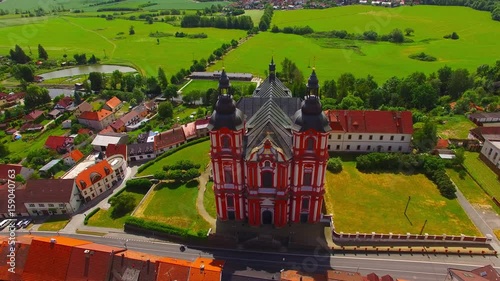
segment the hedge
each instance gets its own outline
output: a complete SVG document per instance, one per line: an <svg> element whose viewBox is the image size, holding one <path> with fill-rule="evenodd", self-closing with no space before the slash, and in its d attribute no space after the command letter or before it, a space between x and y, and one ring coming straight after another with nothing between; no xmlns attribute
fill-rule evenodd
<svg viewBox="0 0 500 281"><path fill-rule="evenodd" d="M138 173L140 173L146 169L148 167L152 165L158 161L180 150L193 145L196 144L200 143L204 141L209 140L210 136L207 136L184 144L180 146L167 151L162 154L156 158L152 161L150 161L144 164L138 169Z"/></svg>
<svg viewBox="0 0 500 281"><path fill-rule="evenodd" d="M87 225L88 224L88 220L100 210L100 207L98 207L96 208L87 215L86 216L84 220L84 225Z"/></svg>
<svg viewBox="0 0 500 281"><path fill-rule="evenodd" d="M181 228L158 222L154 221L145 220L140 218L134 217L128 217L125 222L125 227L130 226L146 230L155 231L153 232L176 236L183 238L198 239L202 238L206 238L206 231L200 230L195 234L191 233L188 229Z"/></svg>
<svg viewBox="0 0 500 281"><path fill-rule="evenodd" d="M112 199L115 198L125 191L128 188L138 188L142 186L140 185L144 185L143 189L144 188L148 188L149 189L152 185L152 183L147 179L140 178L138 179L132 179L127 181L124 188L123 188L109 198L107 202L110 203L111 203ZM147 184L148 186L145 185Z"/></svg>

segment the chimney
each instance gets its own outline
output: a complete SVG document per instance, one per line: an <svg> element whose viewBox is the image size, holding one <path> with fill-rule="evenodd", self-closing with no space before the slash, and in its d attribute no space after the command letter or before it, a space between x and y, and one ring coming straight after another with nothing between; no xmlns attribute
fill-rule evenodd
<svg viewBox="0 0 500 281"><path fill-rule="evenodd" d="M55 238L51 238L50 241L51 244L55 244L57 242Z"/></svg>

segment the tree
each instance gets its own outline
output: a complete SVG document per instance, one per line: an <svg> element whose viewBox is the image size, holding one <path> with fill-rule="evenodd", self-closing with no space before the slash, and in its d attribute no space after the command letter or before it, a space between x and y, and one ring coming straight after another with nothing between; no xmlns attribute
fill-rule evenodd
<svg viewBox="0 0 500 281"><path fill-rule="evenodd" d="M451 35L451 39L455 40L459 39L459 35L455 32L454 31Z"/></svg>
<svg viewBox="0 0 500 281"><path fill-rule="evenodd" d="M455 150L455 158L453 158L452 162L454 166L460 167L462 166L465 160L465 155L464 150L465 152L464 148L460 148Z"/></svg>
<svg viewBox="0 0 500 281"><path fill-rule="evenodd" d="M472 88L473 84L473 82L471 78L467 69L455 69L451 75L449 82L448 89L448 93L452 98L453 99L458 99L467 89Z"/></svg>
<svg viewBox="0 0 500 281"><path fill-rule="evenodd" d="M134 26L130 26L129 31L129 35L134 35L135 33Z"/></svg>
<svg viewBox="0 0 500 281"><path fill-rule="evenodd" d="M342 99L342 100L339 105L339 108L342 109L349 109L351 110L362 109L364 104L363 100L359 97L358 97L351 94Z"/></svg>
<svg viewBox="0 0 500 281"><path fill-rule="evenodd" d="M340 158L329 158L328 162L327 163L327 170L333 173L339 173L341 172L343 168L342 165L342 160L341 162Z"/></svg>
<svg viewBox="0 0 500 281"><path fill-rule="evenodd" d="M441 88L440 86L441 94L442 95L446 95L449 83L449 81L453 72L453 71L450 66L445 65L445 66L439 69L438 72L438 77L441 82Z"/></svg>
<svg viewBox="0 0 500 281"><path fill-rule="evenodd" d="M16 45L14 50L11 49L10 52L10 58L17 63L22 64L24 64L30 61L30 59L25 53L23 49L18 45Z"/></svg>
<svg viewBox="0 0 500 281"><path fill-rule="evenodd" d="M34 80L34 68L30 65L13 65L11 69L11 74L18 80L22 82L33 82Z"/></svg>
<svg viewBox="0 0 500 281"><path fill-rule="evenodd" d="M44 48L40 45L42 44L38 44L38 57L41 59L47 60L48 59L48 55Z"/></svg>
<svg viewBox="0 0 500 281"><path fill-rule="evenodd" d="M412 33L414 33L414 29L412 28L406 28L405 31L405 35L407 36L411 36Z"/></svg>
<svg viewBox="0 0 500 281"><path fill-rule="evenodd" d="M421 152L427 152L434 148L437 142L437 124L429 119L427 119L422 128L414 133L413 141L416 148Z"/></svg>
<svg viewBox="0 0 500 281"><path fill-rule="evenodd" d="M91 64L95 64L99 61L98 60L93 53L92 56L89 58L88 63Z"/></svg>
<svg viewBox="0 0 500 281"><path fill-rule="evenodd" d="M391 31L390 36L390 40L391 42L400 43L404 42L404 37L403 32L399 29L395 29Z"/></svg>
<svg viewBox="0 0 500 281"><path fill-rule="evenodd" d="M336 98L337 94L337 86L335 80L331 79L333 80L325 80L321 89L322 97L331 98Z"/></svg>
<svg viewBox="0 0 500 281"><path fill-rule="evenodd" d="M354 75L351 73L342 73L337 82L337 101L339 102L349 94L354 92L355 82L356 81Z"/></svg>
<svg viewBox="0 0 500 281"><path fill-rule="evenodd" d="M123 75L121 83L120 83L122 91L132 92L135 88L136 81L134 75L130 73L126 73L128 74Z"/></svg>
<svg viewBox="0 0 500 281"><path fill-rule="evenodd" d="M178 87L175 85L169 84L163 94L164 97L169 99L173 99L173 98L178 96Z"/></svg>
<svg viewBox="0 0 500 281"><path fill-rule="evenodd" d="M8 156L9 156L9 150L7 146L3 143L0 142L0 158L4 158Z"/></svg>
<svg viewBox="0 0 500 281"><path fill-rule="evenodd" d="M110 203L113 208L111 215L115 218L121 217L130 212L135 208L136 204L134 196L131 194L121 194L116 197L112 198L112 200L110 200Z"/></svg>
<svg viewBox="0 0 500 281"><path fill-rule="evenodd" d="M123 74L118 70L114 70L111 75L110 84L111 88L116 90L117 88L117 84L120 83L121 83Z"/></svg>
<svg viewBox="0 0 500 281"><path fill-rule="evenodd" d="M104 81L103 74L99 72L90 72L89 75L88 80L90 80L91 86L91 90L96 92L100 92L103 89L104 85Z"/></svg>
<svg viewBox="0 0 500 281"><path fill-rule="evenodd" d="M165 119L172 118L173 116L173 106L171 102L167 101L160 103L158 107L158 113L161 118Z"/></svg>
<svg viewBox="0 0 500 281"><path fill-rule="evenodd" d="M149 96L156 96L161 94L161 88L156 77L148 77L146 81L146 94Z"/></svg>
<svg viewBox="0 0 500 281"><path fill-rule="evenodd" d="M25 107L29 110L45 104L51 102L51 98L50 97L49 92L46 88L42 88L38 86L34 85L29 85L27 88L24 100Z"/></svg>
<svg viewBox="0 0 500 281"><path fill-rule="evenodd" d="M412 103L413 107L420 109L429 110L434 109L438 100L438 94L436 90L429 84L427 82L416 87L413 92L413 99Z"/></svg>
<svg viewBox="0 0 500 281"><path fill-rule="evenodd" d="M168 80L164 71L163 68L159 67L158 70L158 75L157 77L159 85L160 85L161 91L165 91L168 85Z"/></svg>
<svg viewBox="0 0 500 281"><path fill-rule="evenodd" d="M79 65L83 65L87 63L87 61L86 54L84 53L82 54L74 54L74 56L73 56L78 66Z"/></svg>

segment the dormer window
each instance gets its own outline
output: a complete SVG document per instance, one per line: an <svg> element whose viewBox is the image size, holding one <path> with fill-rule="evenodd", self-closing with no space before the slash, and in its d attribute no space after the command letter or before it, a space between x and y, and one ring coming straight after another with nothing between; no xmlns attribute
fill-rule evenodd
<svg viewBox="0 0 500 281"><path fill-rule="evenodd" d="M94 172L90 174L90 179L93 184L97 182L101 179L101 175L98 173Z"/></svg>
<svg viewBox="0 0 500 281"><path fill-rule="evenodd" d="M315 142L314 138L311 137L307 139L306 144L306 150L309 151L313 151L315 146Z"/></svg>
<svg viewBox="0 0 500 281"><path fill-rule="evenodd" d="M85 181L81 180L80 181L80 185L82 189L85 189L86 188L86 184Z"/></svg>

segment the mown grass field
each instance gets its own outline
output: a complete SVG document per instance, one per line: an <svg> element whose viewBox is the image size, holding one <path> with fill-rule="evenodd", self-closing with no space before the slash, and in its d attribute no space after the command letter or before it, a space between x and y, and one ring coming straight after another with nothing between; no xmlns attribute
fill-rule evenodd
<svg viewBox="0 0 500 281"><path fill-rule="evenodd" d="M40 231L58 231L62 229L66 226L69 221L66 217L62 217L56 216L48 219L37 229Z"/></svg>
<svg viewBox="0 0 500 281"><path fill-rule="evenodd" d="M185 184L175 183L162 183L156 187L154 191L150 193L144 203L146 207L140 212L136 212L134 216L168 224L174 226L187 229L196 232L200 230L208 230L211 226L197 213L196 200L198 192L198 181L194 180Z"/></svg>
<svg viewBox="0 0 500 281"><path fill-rule="evenodd" d="M437 132L440 137L444 139L454 138L463 139L467 138L470 130L476 127L476 125L466 117L463 115L455 115L453 116L445 117L441 117L437 118L438 123L437 124Z"/></svg>
<svg viewBox="0 0 500 281"><path fill-rule="evenodd" d="M209 89L212 88L217 89L218 87L218 81L216 80L192 80L182 91L186 93L193 91L200 91L205 92ZM231 81L231 87L240 89L241 92L245 92L248 87L252 82L236 81Z"/></svg>
<svg viewBox="0 0 500 281"><path fill-rule="evenodd" d="M85 11L95 11L102 8L111 8L120 7L137 8L141 4L145 4L149 2L155 2L158 4L143 8L145 10L168 9L202 9L206 7L209 7L214 4L220 4L224 6L227 5L227 2L201 2L185 0L163 0L159 1L139 0L128 0L121 2L114 3L90 7L89 4L103 2L105 1L91 0L92 1L84 0L63 0L43 1L21 0L17 0L13 1L10 0L0 3L0 9L9 10L13 13L16 8L19 8L23 10L32 10L40 7L47 11L61 6L67 9L82 9Z"/></svg>
<svg viewBox="0 0 500 281"><path fill-rule="evenodd" d="M113 217L112 214L113 207L111 207L107 210L101 209L91 217L88 221L88 225L91 226L103 227L114 228L122 229L124 224L130 213L128 213L121 217L117 218ZM136 207L145 195L149 189L130 188L130 187L120 194L129 194L133 196L135 200Z"/></svg>
<svg viewBox="0 0 500 281"><path fill-rule="evenodd" d="M294 35L266 32L260 33L223 59L227 70L238 72L243 71L263 75L273 54L278 64L286 57L292 60L307 76L310 71L307 66L316 65L317 73L320 80L338 78L343 72L351 72L358 77L372 75L376 81L382 82L393 76L405 76L416 71L427 73L435 72L442 66L447 65L453 68L465 68L472 70L483 64L493 64L500 56L500 49L497 44L500 40L500 22L492 21L490 12L483 12L464 7L420 6L389 8L355 5L321 10L311 10L275 11L271 26L276 25L282 28L286 26L311 26L315 31L344 30L350 33L362 33L373 29L379 34L386 34L395 28L403 30L408 27L412 28L416 31L411 38L416 42L402 45L385 42L352 41L337 39L315 39ZM423 62L410 59L408 55L422 51L437 58L437 62ZM455 31L459 34L460 40L447 40L442 37ZM218 62L210 69L221 69L222 62ZM277 70L282 70L279 64Z"/></svg>
<svg viewBox="0 0 500 281"><path fill-rule="evenodd" d="M415 234L420 233L426 219L428 220L423 233L457 235L461 234L476 235L480 234L456 200L448 200L440 195L435 185L422 174L410 175L384 173L376 174L367 174L359 172L355 167L355 162L343 162L343 172L336 174L327 172L325 201L328 213L334 213L334 223L337 231L354 233L358 231L362 233L390 233L405 234L409 232ZM405 207L408 201L408 196L412 196L407 212L408 219L404 214Z"/></svg>
<svg viewBox="0 0 500 281"><path fill-rule="evenodd" d="M469 173L479 185L481 187L493 197L500 198L500 183L496 175L483 161L479 159L479 153L473 152L465 152L465 157L464 166Z"/></svg>
<svg viewBox="0 0 500 281"><path fill-rule="evenodd" d="M187 147L169 156L164 158L150 166L136 176L151 175L159 171L163 171L163 166L167 164L173 164L181 160L190 160L196 163L201 164L200 170L203 171L209 161L209 148L210 144L208 140L200 143Z"/></svg>
<svg viewBox="0 0 500 281"><path fill-rule="evenodd" d="M117 19L110 21L101 18L63 17L49 17L41 19L20 21L26 25L19 25L19 19L5 20L0 27L0 38L4 38L0 44L0 54L7 55L16 44L20 45L28 55L30 47L35 58L37 54L37 47L40 43L48 53L49 58L58 58L63 59L63 54L67 54L70 59L77 53L86 53L88 59L92 54L101 59L101 63L120 64L129 65L134 67L144 74L157 76L158 67L163 67L168 77L176 73L182 68L189 68L193 59L207 58L216 49L224 43L228 43L233 39L238 39L246 36L246 32L242 30L227 30L211 28L193 28L185 29L162 23L155 23L151 25L140 22ZM158 38L161 43L157 44L157 38L149 37L150 33L156 31L173 34L179 30L188 34L205 33L209 37L205 39L196 39L169 37ZM135 35L128 35L129 27L134 25Z"/></svg>
<svg viewBox="0 0 500 281"><path fill-rule="evenodd" d="M209 181L206 186L206 191L205 189L203 203L205 208L209 215L216 219L217 215L215 200L215 196L213 188L213 182Z"/></svg>

